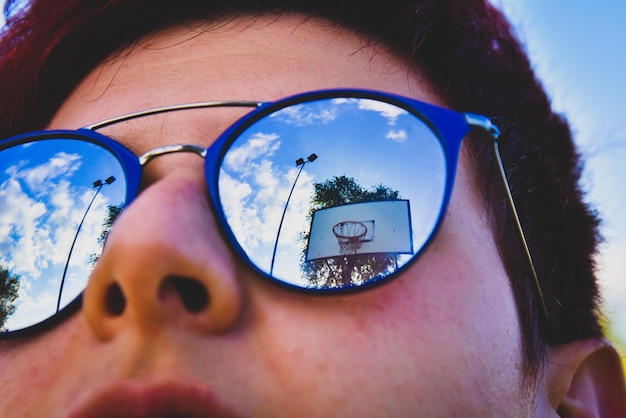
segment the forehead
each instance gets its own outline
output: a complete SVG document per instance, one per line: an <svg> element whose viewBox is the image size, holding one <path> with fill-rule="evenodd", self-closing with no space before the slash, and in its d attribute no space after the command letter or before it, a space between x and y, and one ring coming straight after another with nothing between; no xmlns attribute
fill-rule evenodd
<svg viewBox="0 0 626 418"><path fill-rule="evenodd" d="M380 45L370 42L363 36L319 20L304 18L298 15L286 15L281 17L269 16L231 20L226 23L209 25L196 22L169 28L144 38L131 48L119 52L100 65L85 78L63 104L53 119L50 128L76 128L113 116L159 106L210 100L245 100L268 101L304 91L337 87L354 87L384 90L439 104L439 100L415 69Z"/></svg>

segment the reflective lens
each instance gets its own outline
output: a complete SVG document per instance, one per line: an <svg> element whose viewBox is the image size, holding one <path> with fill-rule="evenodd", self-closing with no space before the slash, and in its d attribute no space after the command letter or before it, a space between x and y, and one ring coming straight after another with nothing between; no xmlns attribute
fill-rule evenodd
<svg viewBox="0 0 626 418"><path fill-rule="evenodd" d="M123 206L126 191L124 172L119 161L110 152L98 145L85 141L69 139L46 139L21 144L0 151L0 328L8 331L31 326L52 316L78 296L83 290L90 273L100 254L104 239L115 217Z"/></svg>
<svg viewBox="0 0 626 418"><path fill-rule="evenodd" d="M155 150L153 155L192 150L206 158L207 183L217 215L232 246L262 274L291 287L324 291L367 286L398 272L419 254L432 237L442 217L449 186L447 177L454 171L443 144L425 120L402 106L371 98L324 96L313 100L308 96L267 105L238 121L207 150L197 147L165 147ZM52 317L79 297L100 255L106 235L126 203L135 196L141 174L141 160L115 141L86 130L37 133L0 144L0 330L11 331L31 327ZM461 115L423 105L446 129L453 141L460 141L467 127ZM164 111L156 109L93 125L91 129ZM209 103L206 107L242 105L238 102L221 104Z"/></svg>
<svg viewBox="0 0 626 418"><path fill-rule="evenodd" d="M354 98L332 98L292 105L258 120L241 133L225 153L219 174L219 195L227 223L246 256L262 272L286 284L300 288L325 289L367 284L394 273L415 257L432 235L440 217L446 189L446 158L441 142L423 120L401 107L377 100Z"/></svg>

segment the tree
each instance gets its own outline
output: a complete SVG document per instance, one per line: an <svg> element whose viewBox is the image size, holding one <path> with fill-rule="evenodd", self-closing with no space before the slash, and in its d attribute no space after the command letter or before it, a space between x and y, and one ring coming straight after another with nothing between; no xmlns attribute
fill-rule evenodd
<svg viewBox="0 0 626 418"><path fill-rule="evenodd" d="M115 220L121 213L125 206L123 202L118 205L108 205L107 209L108 209L107 217L105 219L102 225L102 230L97 240L100 245L103 246L106 240L107 235L112 227ZM91 254L89 262L94 266L100 258L100 254Z"/></svg>
<svg viewBox="0 0 626 418"><path fill-rule="evenodd" d="M6 321L16 310L14 303L18 296L19 284L19 276L11 274L9 270L0 266L0 330L4 330Z"/></svg>
<svg viewBox="0 0 626 418"><path fill-rule="evenodd" d="M100 234L98 238L98 243L103 245L109 232L112 227L115 220L121 213L125 207L124 203L117 205L108 205L108 213L106 218L103 224L103 229Z"/></svg>
<svg viewBox="0 0 626 418"><path fill-rule="evenodd" d="M395 270L397 261L394 254L364 254L348 255L316 260L306 261L306 253L309 235L303 233L302 240L304 244L300 265L304 275L314 288L342 287L361 283L390 273ZM309 221L317 210L358 202L400 200L399 192L381 184L374 186L372 190L368 190L359 185L353 177L339 176L334 177L322 183L314 183L314 193L308 215Z"/></svg>

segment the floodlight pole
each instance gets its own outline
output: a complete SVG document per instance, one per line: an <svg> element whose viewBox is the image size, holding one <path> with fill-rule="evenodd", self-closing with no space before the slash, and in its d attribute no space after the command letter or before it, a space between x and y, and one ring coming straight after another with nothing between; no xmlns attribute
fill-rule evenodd
<svg viewBox="0 0 626 418"><path fill-rule="evenodd" d="M93 186L96 190L91 200L84 213L80 223L79 224L72 243L68 254L63 273L58 296L56 310L57 314L59 312L62 293L67 272L72 253L79 233L89 211L95 199L101 190L104 185L110 185L117 179L113 176L109 176L104 182L101 180L97 180L93 182Z"/></svg>
<svg viewBox="0 0 626 418"><path fill-rule="evenodd" d="M300 167L289 194L287 199L285 205L279 225L275 242L273 252L269 274L272 275L274 266L277 249L279 238L281 232L282 226L286 213L290 199L294 190L299 177L306 163L315 161L318 157L314 152L308 156L306 161L302 158L296 159L296 167Z"/></svg>

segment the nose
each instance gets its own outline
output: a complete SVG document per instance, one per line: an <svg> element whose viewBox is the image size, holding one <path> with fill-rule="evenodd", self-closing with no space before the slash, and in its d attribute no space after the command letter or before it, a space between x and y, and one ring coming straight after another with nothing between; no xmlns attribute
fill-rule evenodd
<svg viewBox="0 0 626 418"><path fill-rule="evenodd" d="M235 261L219 233L207 200L206 186L199 170L180 168L169 173L145 189L117 219L107 238L106 245L85 290L83 300L83 312L90 327L100 340L110 340L118 333L130 328L153 335L170 327L177 327L205 335L225 332L236 322L241 306L241 286L238 280Z"/></svg>

